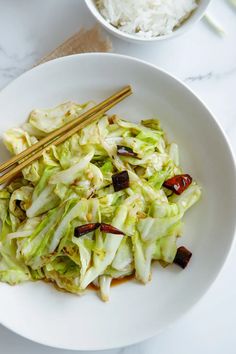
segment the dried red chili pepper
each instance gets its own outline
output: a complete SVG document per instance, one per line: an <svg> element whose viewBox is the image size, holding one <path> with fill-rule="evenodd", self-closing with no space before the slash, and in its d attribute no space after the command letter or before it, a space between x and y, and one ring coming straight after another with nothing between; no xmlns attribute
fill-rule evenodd
<svg viewBox="0 0 236 354"><path fill-rule="evenodd" d="M127 171L122 171L122 172L115 174L112 176L112 180L114 188L114 189L116 192L124 189L129 187L129 176Z"/></svg>
<svg viewBox="0 0 236 354"><path fill-rule="evenodd" d="M184 269L187 265L188 264L190 259L192 255L192 254L188 249L183 246L182 246L178 248L177 251L176 255L174 259L174 263L178 265L182 268Z"/></svg>
<svg viewBox="0 0 236 354"><path fill-rule="evenodd" d="M130 148L125 146L117 145L117 154L123 156L137 157L137 154Z"/></svg>
<svg viewBox="0 0 236 354"><path fill-rule="evenodd" d="M95 230L100 227L100 223L90 223L88 224L82 225L75 228L74 232L74 236L77 237L83 236L84 235Z"/></svg>
<svg viewBox="0 0 236 354"><path fill-rule="evenodd" d="M103 223L101 223L100 228L101 231L107 233L118 234L125 235L123 234L125 233L111 225Z"/></svg>
<svg viewBox="0 0 236 354"><path fill-rule="evenodd" d="M177 175L165 181L163 184L164 187L171 190L172 191L176 194L180 195L182 193L187 189L192 182L192 178L190 175L186 174L181 174L183 175Z"/></svg>

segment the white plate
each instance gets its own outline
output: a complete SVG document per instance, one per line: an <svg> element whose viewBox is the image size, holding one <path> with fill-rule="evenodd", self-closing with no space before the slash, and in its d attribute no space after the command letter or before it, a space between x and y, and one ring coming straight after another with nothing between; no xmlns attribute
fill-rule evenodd
<svg viewBox="0 0 236 354"><path fill-rule="evenodd" d="M56 291L52 286L40 282L30 283L12 287L5 284L0 284L0 320L2 324L19 334L37 342L61 348L87 350L104 349L125 346L141 341L158 333L183 315L205 294L223 266L232 244L235 226L236 194L235 182L236 178L234 159L223 133L211 114L203 104L188 88L168 74L149 64L127 57L108 54L86 54L62 58L37 67L21 76L0 93L1 132L10 127L20 125L34 107L51 107L67 100L82 102L92 99L99 101L126 84L131 84L135 93L112 110L131 120L137 121L146 117L158 116L170 139L174 139L180 145L181 162L185 170L197 179L203 188L203 199L185 215L186 224L183 237L179 242L192 250L193 256L189 265L184 271L173 265L165 269L154 263L152 281L146 286L131 282L113 288L110 303L103 303L93 291L82 297ZM1 158L6 159L7 155L1 145Z"/></svg>

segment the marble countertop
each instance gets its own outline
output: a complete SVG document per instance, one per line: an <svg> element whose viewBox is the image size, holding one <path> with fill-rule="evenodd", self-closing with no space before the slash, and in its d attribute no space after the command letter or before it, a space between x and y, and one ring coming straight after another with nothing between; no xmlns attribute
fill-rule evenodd
<svg viewBox="0 0 236 354"><path fill-rule="evenodd" d="M188 84L194 91L208 106L215 115L228 136L235 153L236 151L236 112L235 103L236 81L236 9L231 5L229 0L214 0L209 8L208 13L216 18L224 28L226 35L221 37L209 27L203 19L190 32L183 36L170 41L141 45L127 43L112 37L114 52L134 56L152 63L168 71ZM81 26L88 27L94 24L94 20L86 8L83 0L43 0L39 1L25 0L0 0L0 89L16 77L31 67L41 58L78 30ZM234 275L232 271L236 266L236 245L232 251L223 270L215 283L206 295L191 312L171 328L152 339L137 345L112 351L106 351L106 354L129 354L133 353L158 354L196 354L200 353L217 354L224 352L228 354L235 354L236 340L235 332L236 310L236 284ZM16 354L54 354L58 353L69 354L69 351L53 349L33 343L14 334L0 325L0 353Z"/></svg>

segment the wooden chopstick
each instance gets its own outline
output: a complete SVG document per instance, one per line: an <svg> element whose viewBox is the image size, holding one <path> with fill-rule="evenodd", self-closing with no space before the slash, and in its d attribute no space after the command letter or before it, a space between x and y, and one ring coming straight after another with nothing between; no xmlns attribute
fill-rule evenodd
<svg viewBox="0 0 236 354"><path fill-rule="evenodd" d="M97 105L93 107L79 116L79 117L74 119L63 126L55 130L25 150L11 158L7 161L1 164L0 165L0 172L2 172L19 162L20 163L24 161L23 159L26 157L28 158L31 154L36 153L38 149L42 148L47 145L53 139L54 139L68 130L72 128L82 121L87 119L90 116L100 111L106 107L110 102L115 101L120 97L128 97L125 95L131 95L132 91L130 86L126 86L121 90L117 92Z"/></svg>
<svg viewBox="0 0 236 354"><path fill-rule="evenodd" d="M43 153L49 149L53 145L57 145L63 142L83 128L89 124L95 121L99 118L103 116L106 111L110 109L125 98L129 96L132 92L131 87L127 86L128 89L120 91L120 94L116 94L108 98L108 99L100 103L100 107L103 106L98 112L97 108L93 114L89 113L87 119L83 113L83 119L78 122L78 118L77 118L66 125L68 125L76 120L78 123L75 127L73 123L71 130L63 130L64 134L58 136L53 139L49 140L48 141L46 146L42 145L33 154L31 149L31 155L27 158L22 161L15 167L0 177L0 184L5 182L15 176L25 167L29 165L40 157L41 157ZM56 129L61 131L64 126L62 128ZM47 137L50 135L53 136L50 133ZM106 101L106 106L104 103ZM35 143L32 147L36 145ZM22 155L19 154L15 156ZM17 161L20 159L18 157ZM113 98L115 95L115 99ZM92 107L94 108L98 106ZM84 113L88 113L90 111Z"/></svg>

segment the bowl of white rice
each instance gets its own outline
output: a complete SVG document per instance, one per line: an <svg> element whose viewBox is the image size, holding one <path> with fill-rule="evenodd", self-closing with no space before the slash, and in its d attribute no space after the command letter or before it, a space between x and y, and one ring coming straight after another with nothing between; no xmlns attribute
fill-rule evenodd
<svg viewBox="0 0 236 354"><path fill-rule="evenodd" d="M188 31L203 15L211 0L85 0L90 11L103 27L116 36L134 42L148 42L161 40L174 37Z"/></svg>

